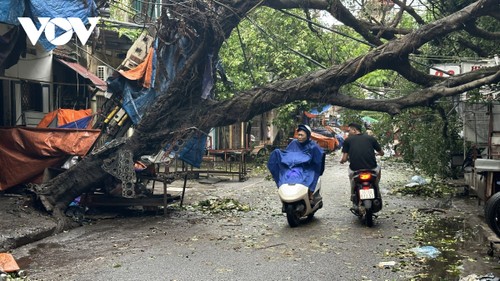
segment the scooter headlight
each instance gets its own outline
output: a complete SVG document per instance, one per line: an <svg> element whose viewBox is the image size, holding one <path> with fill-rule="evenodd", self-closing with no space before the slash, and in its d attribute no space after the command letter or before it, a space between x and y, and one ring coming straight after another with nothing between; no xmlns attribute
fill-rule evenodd
<svg viewBox="0 0 500 281"><path fill-rule="evenodd" d="M297 194L301 191L302 187L301 185L295 184L287 184L287 185L280 188L282 193L287 196L293 196Z"/></svg>
<svg viewBox="0 0 500 281"><path fill-rule="evenodd" d="M284 184L280 186L279 191L280 196L282 200L286 198L286 200L295 200L304 196L307 196L308 187L302 184Z"/></svg>

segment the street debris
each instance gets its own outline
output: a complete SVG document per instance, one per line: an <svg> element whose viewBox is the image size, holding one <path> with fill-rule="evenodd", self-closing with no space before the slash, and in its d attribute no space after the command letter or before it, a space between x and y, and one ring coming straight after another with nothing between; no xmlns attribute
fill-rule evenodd
<svg viewBox="0 0 500 281"><path fill-rule="evenodd" d="M20 269L17 263L12 255L8 253L0 253L0 271L2 272L9 273L19 271Z"/></svg>
<svg viewBox="0 0 500 281"><path fill-rule="evenodd" d="M25 271L21 270L13 256L9 253L0 253L0 281L13 280L23 280L27 276L26 275ZM22 279L17 279L20 278Z"/></svg>
<svg viewBox="0 0 500 281"><path fill-rule="evenodd" d="M409 184L407 185L411 185L414 186L414 184L421 185L427 184L428 183L426 179L421 176L417 175L416 175L412 177Z"/></svg>
<svg viewBox="0 0 500 281"><path fill-rule="evenodd" d="M415 253L416 257L419 258L428 258L433 259L438 257L441 253L438 249L432 246L422 246L420 247L415 247L410 250L414 253Z"/></svg>
<svg viewBox="0 0 500 281"><path fill-rule="evenodd" d="M219 198L215 199L209 199L200 201L197 205L202 211L214 213L219 213L225 211L241 211L245 212L250 211L250 206L246 204L243 204L238 201L234 199L226 198L222 199Z"/></svg>
<svg viewBox="0 0 500 281"><path fill-rule="evenodd" d="M379 262L378 267L382 269L387 269L392 267L396 265L396 262L394 261L389 261L387 262Z"/></svg>
<svg viewBox="0 0 500 281"><path fill-rule="evenodd" d="M436 181L424 184L416 182L411 182L407 184L402 187L396 188L390 193L394 194L420 196L434 198L441 198L457 194L457 188L454 186L443 182Z"/></svg>
<svg viewBox="0 0 500 281"><path fill-rule="evenodd" d="M479 276L475 274L472 274L465 277L460 278L459 281L500 281L500 278L496 277L491 273L481 276Z"/></svg>

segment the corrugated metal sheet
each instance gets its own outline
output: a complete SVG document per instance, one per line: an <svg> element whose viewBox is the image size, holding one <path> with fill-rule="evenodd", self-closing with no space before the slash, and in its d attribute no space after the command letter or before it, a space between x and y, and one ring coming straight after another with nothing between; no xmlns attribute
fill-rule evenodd
<svg viewBox="0 0 500 281"><path fill-rule="evenodd" d="M102 91L106 91L107 90L107 86L106 82L102 80L98 77L89 71L83 66L77 63L67 61L57 58L56 59L56 60L70 68L74 70L83 77L90 80L96 87Z"/></svg>

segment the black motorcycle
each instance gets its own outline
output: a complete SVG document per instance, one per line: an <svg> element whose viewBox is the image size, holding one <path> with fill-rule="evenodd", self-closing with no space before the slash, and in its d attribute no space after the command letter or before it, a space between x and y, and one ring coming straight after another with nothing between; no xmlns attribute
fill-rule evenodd
<svg viewBox="0 0 500 281"><path fill-rule="evenodd" d="M353 201L358 208L351 208L352 213L360 218L364 224L365 224L369 227L373 227L373 220L375 213L379 212L382 208L382 200L379 189L378 185L376 183L377 177L377 173L372 170L356 170L353 175L353 179L355 186L354 190Z"/></svg>

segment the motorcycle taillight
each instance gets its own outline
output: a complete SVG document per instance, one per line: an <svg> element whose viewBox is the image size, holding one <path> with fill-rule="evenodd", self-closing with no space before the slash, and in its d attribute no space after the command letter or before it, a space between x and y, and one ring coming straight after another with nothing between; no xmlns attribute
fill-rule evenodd
<svg viewBox="0 0 500 281"><path fill-rule="evenodd" d="M367 172L365 173L360 173L359 175L359 179L363 181L370 181L372 176L371 173Z"/></svg>

